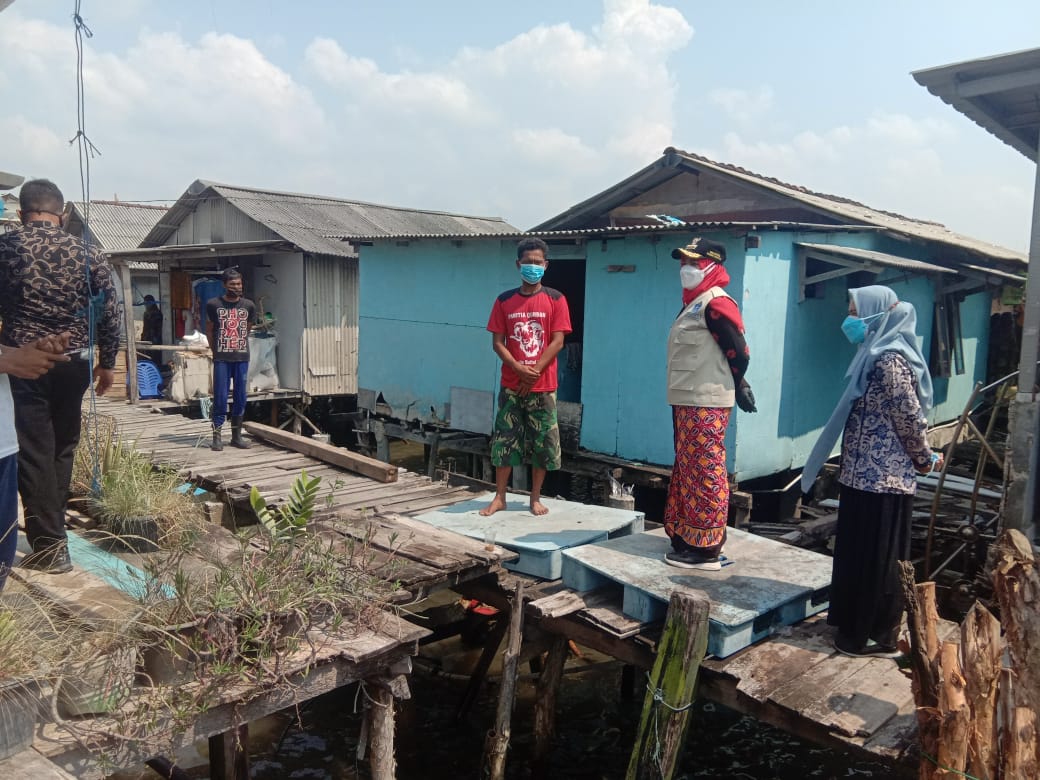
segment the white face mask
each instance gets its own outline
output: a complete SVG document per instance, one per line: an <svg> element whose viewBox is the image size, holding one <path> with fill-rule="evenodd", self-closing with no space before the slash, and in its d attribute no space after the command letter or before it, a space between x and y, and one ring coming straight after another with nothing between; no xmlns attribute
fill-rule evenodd
<svg viewBox="0 0 1040 780"><path fill-rule="evenodd" d="M683 288L689 290L693 289L702 283L707 273L716 263L712 263L702 270L695 266L687 265L680 266L680 279Z"/></svg>

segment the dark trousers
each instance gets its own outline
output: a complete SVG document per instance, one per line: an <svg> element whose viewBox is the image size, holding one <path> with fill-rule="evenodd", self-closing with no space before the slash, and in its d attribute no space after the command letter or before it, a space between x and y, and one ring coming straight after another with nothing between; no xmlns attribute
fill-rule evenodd
<svg viewBox="0 0 1040 780"><path fill-rule="evenodd" d="M0 591L2 591L16 554L18 529L17 528L18 501L17 486L17 455L13 454L0 459Z"/></svg>
<svg viewBox="0 0 1040 780"><path fill-rule="evenodd" d="M18 487L23 506L27 540L35 550L65 540L65 514L75 453L80 435L82 398L90 383L90 370L88 361L75 359L69 362L56 364L48 373L33 381L10 377L19 445L18 466Z"/></svg>
<svg viewBox="0 0 1040 780"><path fill-rule="evenodd" d="M901 622L904 604L898 561L910 559L913 495L877 493L859 490L843 485L841 489L834 552L828 623L837 627L846 638L860 647L870 639L884 645L894 644Z"/></svg>
<svg viewBox="0 0 1040 780"><path fill-rule="evenodd" d="M227 416L227 407L229 392L229 385L233 385L231 417L240 417L244 415L247 396L247 387L248 361L229 362L225 361L213 361L213 402L211 414L212 423L214 427L222 426Z"/></svg>

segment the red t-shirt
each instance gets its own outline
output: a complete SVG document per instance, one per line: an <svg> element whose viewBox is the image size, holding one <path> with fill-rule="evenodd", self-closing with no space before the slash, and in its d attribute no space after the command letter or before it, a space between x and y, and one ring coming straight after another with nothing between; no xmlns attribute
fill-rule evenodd
<svg viewBox="0 0 1040 780"><path fill-rule="evenodd" d="M524 295L519 288L502 293L494 303L487 327L490 332L504 335L507 347L514 358L523 365L535 366L550 342L552 334L559 332L570 333L572 329L567 302L562 292L544 286L534 295ZM532 388L532 392L553 392L558 388L557 363L555 357ZM511 367L503 363L501 381L503 387L514 390L520 389L519 377Z"/></svg>

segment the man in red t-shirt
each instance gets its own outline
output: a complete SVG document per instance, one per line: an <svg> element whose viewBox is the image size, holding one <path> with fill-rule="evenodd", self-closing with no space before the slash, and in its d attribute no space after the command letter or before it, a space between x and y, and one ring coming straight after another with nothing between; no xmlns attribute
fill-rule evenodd
<svg viewBox="0 0 1040 780"><path fill-rule="evenodd" d="M564 336L572 330L567 302L561 292L541 285L541 279L548 265L546 242L537 238L525 238L518 243L516 264L522 279L521 286L502 293L494 302L487 328L493 335L493 349L502 361L501 387L498 412L491 442L491 459L496 469L496 497L479 513L486 517L506 508L506 494L513 467L530 462L532 468L531 513L544 516L549 510L540 501L540 494L547 470L558 470L562 463L556 405L557 375L557 356L564 344Z"/></svg>

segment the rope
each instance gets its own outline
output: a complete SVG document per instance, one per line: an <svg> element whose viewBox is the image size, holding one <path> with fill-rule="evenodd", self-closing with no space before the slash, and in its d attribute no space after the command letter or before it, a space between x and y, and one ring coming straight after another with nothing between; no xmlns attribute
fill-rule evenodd
<svg viewBox="0 0 1040 780"><path fill-rule="evenodd" d="M971 780L979 780L981 779L974 776L953 768L945 766L939 763L937 759L922 750L920 754L940 769Z"/></svg>
<svg viewBox="0 0 1040 780"><path fill-rule="evenodd" d="M652 754L653 761L661 775L665 775L662 760L663 747L661 741L659 730L659 720L660 708L664 707L674 713L679 713L687 711L692 708L694 701L678 706L673 706L666 701L663 689L653 687L650 672L646 673L647 681L646 690L651 693L654 704L653 715L654 746Z"/></svg>

